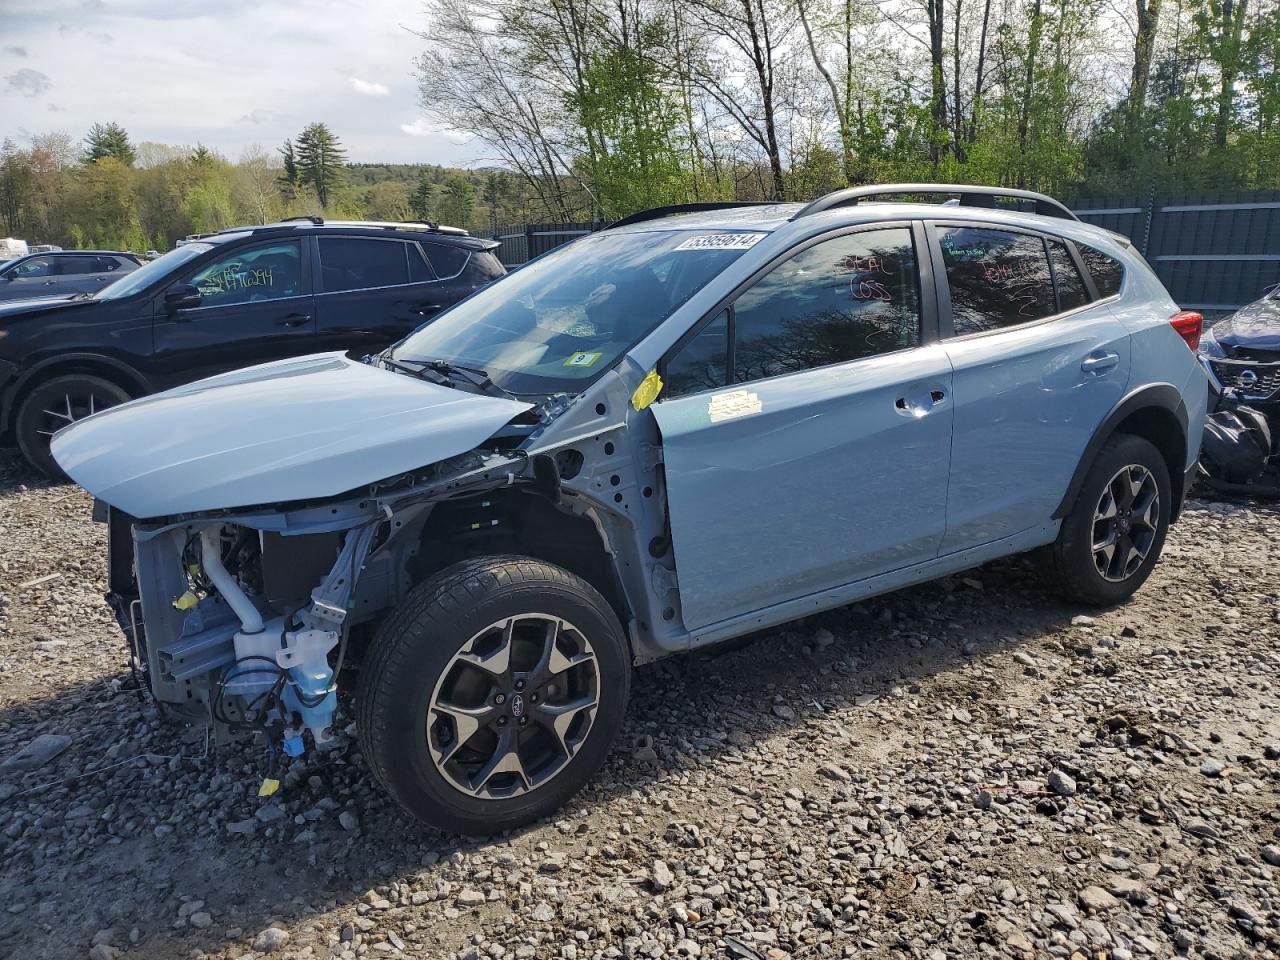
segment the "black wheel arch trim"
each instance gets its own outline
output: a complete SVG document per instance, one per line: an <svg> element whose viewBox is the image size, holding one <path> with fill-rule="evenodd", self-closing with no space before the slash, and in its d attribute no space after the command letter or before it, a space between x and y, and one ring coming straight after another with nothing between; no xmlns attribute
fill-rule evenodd
<svg viewBox="0 0 1280 960"><path fill-rule="evenodd" d="M56 376L59 367L70 367L66 373L86 372L85 367L98 367L105 375L113 372L140 386L143 394L154 392L154 387L148 378L128 363L107 355L89 352L59 353L39 361L21 372L15 380L8 385L0 402L0 432L8 432L12 427L18 404L17 400L24 395L28 386L34 381L47 379L41 375L52 370Z"/></svg>
<svg viewBox="0 0 1280 960"><path fill-rule="evenodd" d="M1189 419L1185 403L1179 390L1170 383L1153 383L1133 390L1117 403L1095 431L1079 461L1061 502L1052 515L1054 519L1062 519L1069 513L1078 495L1086 477L1102 446L1116 431L1117 427L1130 416L1145 409L1153 408L1167 411L1175 417L1186 440ZM1185 462L1175 471L1170 471L1172 480L1177 481L1184 476L1186 469ZM1181 497L1175 496L1175 518Z"/></svg>

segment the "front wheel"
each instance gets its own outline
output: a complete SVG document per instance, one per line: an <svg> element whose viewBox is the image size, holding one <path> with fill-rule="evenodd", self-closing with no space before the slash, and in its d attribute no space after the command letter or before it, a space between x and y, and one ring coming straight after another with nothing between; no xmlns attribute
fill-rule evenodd
<svg viewBox="0 0 1280 960"><path fill-rule="evenodd" d="M49 446L53 434L68 425L93 414L128 401L130 394L114 383L90 374L70 374L54 378L36 386L21 403L15 419L15 435L20 450L29 463L46 476L56 480L65 479L65 475L51 454Z"/></svg>
<svg viewBox="0 0 1280 960"><path fill-rule="evenodd" d="M566 802L602 764L621 725L629 692L630 670L628 646L620 624L605 599L582 579L556 566L529 558L506 556L461 562L417 585L380 628L361 674L357 695L358 729L362 750L376 777L405 809L428 824L453 833L489 836L545 817Z"/></svg>
<svg viewBox="0 0 1280 960"><path fill-rule="evenodd" d="M1171 517L1172 493L1167 464L1158 449L1146 438L1119 433L1106 441L1087 475L1070 513L1064 518L1057 540L1041 551L1042 568L1050 584L1070 599L1093 605L1114 605L1128 599L1148 578L1162 550Z"/></svg>

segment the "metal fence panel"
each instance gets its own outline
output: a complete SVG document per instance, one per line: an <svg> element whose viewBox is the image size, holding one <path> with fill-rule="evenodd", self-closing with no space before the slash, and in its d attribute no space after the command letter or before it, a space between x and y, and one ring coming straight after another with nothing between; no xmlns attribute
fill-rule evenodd
<svg viewBox="0 0 1280 960"><path fill-rule="evenodd" d="M1162 195L1149 191L1144 194L1077 198L1070 205L1082 220L1127 236L1148 260L1180 306L1211 311L1229 311L1258 298L1266 286L1280 281L1280 192L1177 194ZM571 224L522 224L498 228L491 236L501 242L497 254L505 265L512 268L578 237L602 228L604 223L575 223Z"/></svg>

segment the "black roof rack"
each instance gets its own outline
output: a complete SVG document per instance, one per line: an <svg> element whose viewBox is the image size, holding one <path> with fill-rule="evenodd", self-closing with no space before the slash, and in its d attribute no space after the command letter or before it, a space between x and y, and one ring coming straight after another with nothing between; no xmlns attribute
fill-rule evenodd
<svg viewBox="0 0 1280 960"><path fill-rule="evenodd" d="M835 208L852 205L873 197L924 194L939 194L954 195L962 205L995 208L997 197L1033 202L1035 214L1063 219L1080 220L1077 216L1061 202L1042 194L1025 190L977 185L917 183L861 186L835 191L813 201L793 216L793 220Z"/></svg>
<svg viewBox="0 0 1280 960"><path fill-rule="evenodd" d="M315 215L297 215L283 218L277 222L284 223L299 221L307 221L317 226L322 226L325 222L322 217Z"/></svg>
<svg viewBox="0 0 1280 960"><path fill-rule="evenodd" d="M622 218L608 225L605 229L610 229L661 218L675 214L759 206L775 205L776 201L715 201L713 202L696 202L668 205L637 212Z"/></svg>

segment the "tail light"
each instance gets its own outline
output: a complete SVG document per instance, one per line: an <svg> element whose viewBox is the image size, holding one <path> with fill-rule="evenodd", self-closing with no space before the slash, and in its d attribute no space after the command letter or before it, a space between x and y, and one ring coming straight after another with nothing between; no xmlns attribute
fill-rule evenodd
<svg viewBox="0 0 1280 960"><path fill-rule="evenodd" d="M1203 316L1197 312L1184 310L1173 315L1169 321L1171 325L1193 353L1198 351L1203 327Z"/></svg>

